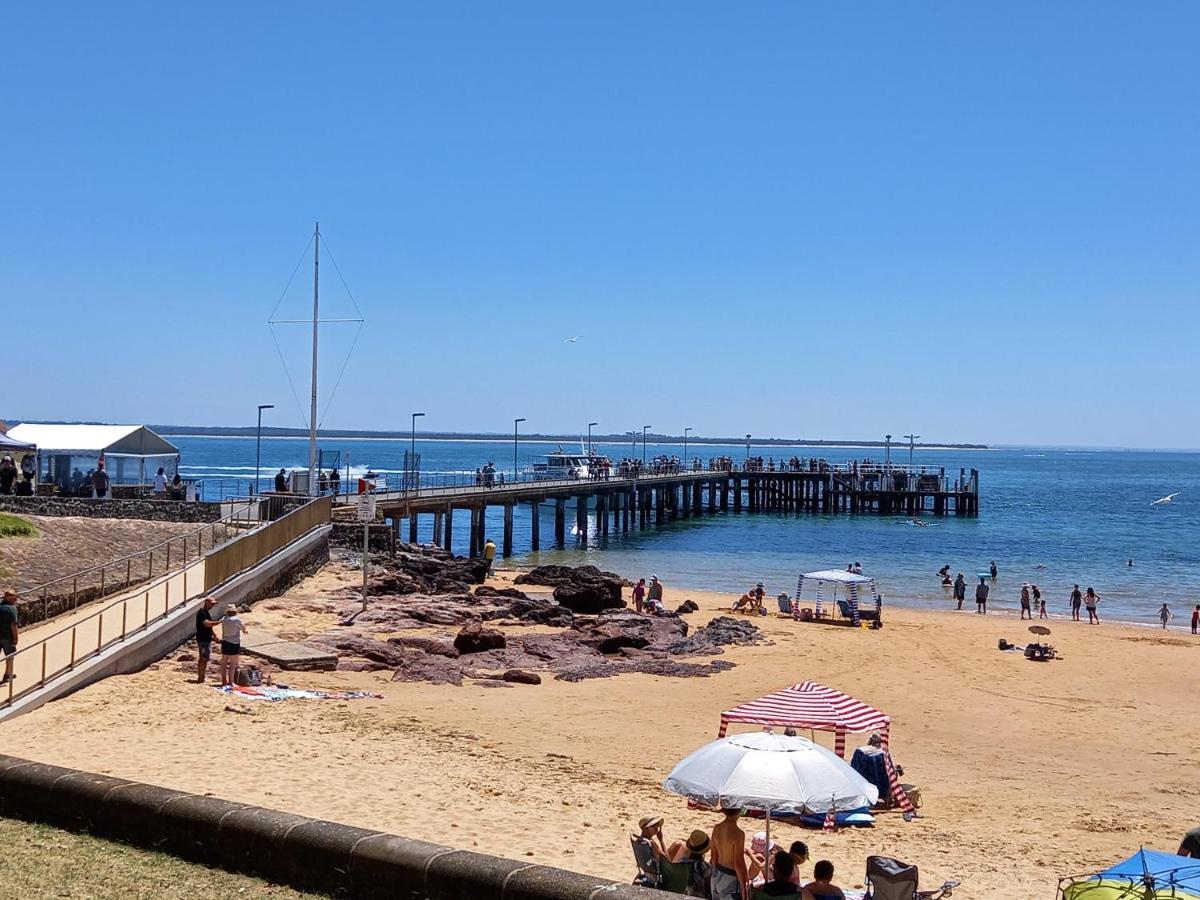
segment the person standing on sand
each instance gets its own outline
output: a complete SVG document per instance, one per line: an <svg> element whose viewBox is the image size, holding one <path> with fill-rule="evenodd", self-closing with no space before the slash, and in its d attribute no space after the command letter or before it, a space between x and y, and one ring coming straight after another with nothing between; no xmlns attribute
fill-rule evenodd
<svg viewBox="0 0 1200 900"><path fill-rule="evenodd" d="M213 629L222 623L218 620L213 620L210 615L210 611L217 601L210 596L205 598L202 608L197 612L195 621L196 625L197 659L197 684L205 683L207 666L211 658L211 644L213 637Z"/></svg>
<svg viewBox="0 0 1200 900"><path fill-rule="evenodd" d="M241 651L241 635L248 629L238 614L237 607L231 604L226 610L220 622L222 631L221 640L222 666L221 664L222 684L232 687L236 685L238 662Z"/></svg>
<svg viewBox="0 0 1200 900"><path fill-rule="evenodd" d="M658 579L657 575L652 575L648 589L648 594L647 599L652 602L656 602L662 605L663 593L663 588L662 584Z"/></svg>
<svg viewBox="0 0 1200 900"><path fill-rule="evenodd" d="M966 590L964 574L959 572L954 583L953 590L953 596L957 603L956 610L962 610Z"/></svg>
<svg viewBox="0 0 1200 900"><path fill-rule="evenodd" d="M711 900L742 900L749 896L749 875L746 861L745 842L745 833L739 826L740 809L722 809L724 819L714 827L711 840L712 867L711 880Z"/></svg>
<svg viewBox="0 0 1200 900"><path fill-rule="evenodd" d="M1089 624L1099 624L1099 620L1097 612L1097 605L1100 599L1092 587L1088 587L1084 599L1084 604L1087 610L1089 617Z"/></svg>
<svg viewBox="0 0 1200 900"><path fill-rule="evenodd" d="M1029 587L1029 583L1023 583L1020 595L1020 619L1023 620L1027 618L1032 620L1031 601Z"/></svg>
<svg viewBox="0 0 1200 900"><path fill-rule="evenodd" d="M1196 605L1193 611L1191 619L1191 634L1197 634L1200 627L1200 605Z"/></svg>
<svg viewBox="0 0 1200 900"><path fill-rule="evenodd" d="M1076 621L1080 621L1080 610L1082 603L1082 594L1079 585L1075 584L1070 596L1071 611L1072 615L1072 620Z"/></svg>
<svg viewBox="0 0 1200 900"><path fill-rule="evenodd" d="M986 614L986 606L990 590L985 579L981 577L975 591L975 599L977 606L977 614Z"/></svg>
<svg viewBox="0 0 1200 900"><path fill-rule="evenodd" d="M643 613L645 595L646 593L646 583L644 578L639 578L638 583L633 587L632 595L635 607L637 613Z"/></svg>
<svg viewBox="0 0 1200 900"><path fill-rule="evenodd" d="M492 539L488 538L484 545L483 552L483 556L488 565L487 572L489 575L494 573L494 563L496 552L496 545Z"/></svg>
<svg viewBox="0 0 1200 900"><path fill-rule="evenodd" d="M1159 611L1158 616L1162 624L1162 628L1166 630L1168 623L1173 617L1173 615L1165 601Z"/></svg>
<svg viewBox="0 0 1200 900"><path fill-rule="evenodd" d="M15 591L5 590L0 601L0 650L5 658L5 672L0 684L8 683L15 677L13 673L13 656L16 652L19 635L19 630L17 604L19 597Z"/></svg>

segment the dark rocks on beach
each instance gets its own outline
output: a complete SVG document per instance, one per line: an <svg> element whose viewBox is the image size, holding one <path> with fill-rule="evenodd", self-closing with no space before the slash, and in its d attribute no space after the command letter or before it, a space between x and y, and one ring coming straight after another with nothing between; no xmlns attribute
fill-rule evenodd
<svg viewBox="0 0 1200 900"><path fill-rule="evenodd" d="M726 616L720 616L713 619L705 626L696 630L693 634L665 647L670 654L680 656L718 654L723 652L722 647L730 645L751 645L764 642L767 638L756 626L746 619L736 619Z"/></svg>
<svg viewBox="0 0 1200 900"><path fill-rule="evenodd" d="M469 623L461 629L454 639L453 646L461 654L472 654L492 650L505 648L507 642L505 634L495 629L485 628L480 623Z"/></svg>
<svg viewBox="0 0 1200 900"><path fill-rule="evenodd" d="M533 685L541 684L541 678L538 674L517 669L511 669L504 672L502 677L504 681L512 683L519 683Z"/></svg>
<svg viewBox="0 0 1200 900"><path fill-rule="evenodd" d="M644 648L654 644L672 643L686 637L688 630L687 622L675 617L646 616L631 612L606 612L596 617L576 617L571 626L579 642L604 654L615 653L623 647Z"/></svg>
<svg viewBox="0 0 1200 900"><path fill-rule="evenodd" d="M680 615L697 612L700 606L690 599L683 602L675 611L676 615Z"/></svg>
<svg viewBox="0 0 1200 900"><path fill-rule="evenodd" d="M600 570L594 566L573 567L557 565L538 566L514 579L517 584L529 584L554 587L554 600L576 613L595 614L608 609L618 609L626 606L622 596L623 579L616 574Z"/></svg>
<svg viewBox="0 0 1200 900"><path fill-rule="evenodd" d="M401 636L388 638L386 642L408 649L419 650L425 653L453 658L457 658L460 654L459 650L451 641L434 638Z"/></svg>
<svg viewBox="0 0 1200 900"><path fill-rule="evenodd" d="M516 588L497 588L487 585L481 585L475 588L474 593L475 597L500 597L512 599L523 600L528 599L525 593Z"/></svg>

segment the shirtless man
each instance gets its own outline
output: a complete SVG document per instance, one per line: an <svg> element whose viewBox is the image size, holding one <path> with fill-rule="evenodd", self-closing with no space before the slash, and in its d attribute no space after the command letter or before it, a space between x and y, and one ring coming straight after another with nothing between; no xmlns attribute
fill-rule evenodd
<svg viewBox="0 0 1200 900"><path fill-rule="evenodd" d="M746 861L745 844L745 834L738 824L740 809L722 809L724 819L713 828L711 845L712 875L712 900L740 900L749 896L749 884L750 878Z"/></svg>

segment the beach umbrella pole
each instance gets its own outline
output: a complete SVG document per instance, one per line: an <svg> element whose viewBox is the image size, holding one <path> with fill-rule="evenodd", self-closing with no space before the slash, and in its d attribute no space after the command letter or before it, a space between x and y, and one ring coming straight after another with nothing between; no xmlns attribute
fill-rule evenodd
<svg viewBox="0 0 1200 900"><path fill-rule="evenodd" d="M766 811L766 822L765 833L766 837L765 846L764 879L764 883L771 881L771 865L772 861L770 828L771 822L771 811L769 807Z"/></svg>

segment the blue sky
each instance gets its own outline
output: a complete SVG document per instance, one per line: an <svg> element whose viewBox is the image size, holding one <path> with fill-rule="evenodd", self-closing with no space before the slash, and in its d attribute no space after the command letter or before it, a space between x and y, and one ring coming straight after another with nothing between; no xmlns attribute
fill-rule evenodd
<svg viewBox="0 0 1200 900"><path fill-rule="evenodd" d="M0 289L7 301L10 369L31 373L11 383L3 417L248 424L258 402L276 402L275 425L304 425L266 323L317 219L367 321L332 404L326 403L355 331L344 324L323 330L323 424L333 427L401 428L418 408L430 428L504 431L521 415L530 431L626 430L653 422L656 431L848 438L914 431L937 440L1200 448L1195 349L1200 278L1200 6L1182 3L717 4L713 3L297 4L22 4L7 9L0 152ZM276 331L302 402L307 394L307 339L301 327ZM278 313L305 316L312 283L303 267ZM326 266L323 293L330 317L352 313L335 271Z"/></svg>

